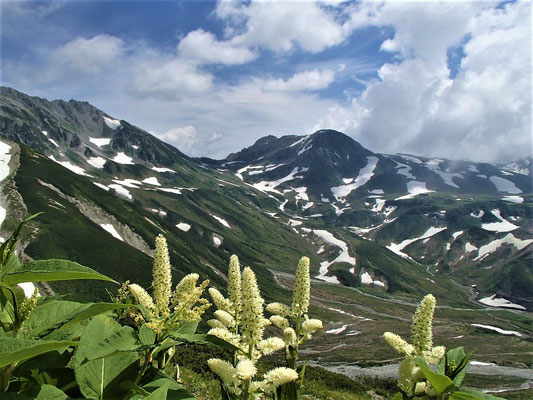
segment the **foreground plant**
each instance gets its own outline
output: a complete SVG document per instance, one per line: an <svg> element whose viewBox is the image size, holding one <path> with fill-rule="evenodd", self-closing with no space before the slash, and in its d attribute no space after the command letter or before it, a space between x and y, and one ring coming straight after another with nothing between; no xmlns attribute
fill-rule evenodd
<svg viewBox="0 0 533 400"><path fill-rule="evenodd" d="M228 298L225 298L216 288L210 288L209 292L216 307L215 318L207 322L211 327L208 333L225 341L234 346L232 363L214 357L208 361L209 367L219 377L224 400L245 400L258 399L265 394L278 399L276 389L282 385L296 380L299 376L294 369L282 367L275 368L264 374L263 379L253 380L257 373L256 363L264 355L268 355L285 348L285 343L282 339L274 337L263 339L264 329L270 324L269 320L264 318L263 311L264 301L260 294L255 274L249 267L244 268L242 274L237 256L233 255L230 259L228 275Z"/></svg>
<svg viewBox="0 0 533 400"><path fill-rule="evenodd" d="M280 399L295 400L298 398L298 390L301 386L304 380L306 364L304 364L298 373L297 365L299 346L310 339L314 333L323 327L322 322L318 319L309 319L308 312L310 301L310 287L309 266L310 262L308 257L302 257L299 262L296 272L292 303L290 307L282 303L272 303L267 306L267 311L273 314L270 318L271 323L282 331L285 343L285 353L287 366L297 372L299 376L298 381L293 381L282 386L279 391L279 395Z"/></svg>
<svg viewBox="0 0 533 400"><path fill-rule="evenodd" d="M432 322L436 304L436 300L433 295L427 294L416 309L411 327L411 333L412 345L398 335L390 332L385 332L383 336L385 341L397 351L405 356L399 367L398 376L398 385L401 392L395 395L394 400L420 399L443 400L494 400L502 398L489 395L470 389L460 387L465 375L471 353L465 354L462 346L446 352L445 346L433 346L432 335Z"/></svg>
<svg viewBox="0 0 533 400"><path fill-rule="evenodd" d="M74 346L78 345L83 326L88 319L123 306L111 303L81 303L38 296L37 288L29 298L25 298L23 290L17 284L28 282L89 279L117 282L89 268L68 260L41 260L22 265L15 250L25 225L40 214L36 214L24 219L13 233L0 247L0 392L24 393L42 384L53 382L59 386L75 386L73 371L64 369L73 354Z"/></svg>

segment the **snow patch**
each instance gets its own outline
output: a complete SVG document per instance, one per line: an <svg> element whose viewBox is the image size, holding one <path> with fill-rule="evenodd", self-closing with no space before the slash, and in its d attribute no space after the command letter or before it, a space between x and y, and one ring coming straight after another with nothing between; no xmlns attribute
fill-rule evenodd
<svg viewBox="0 0 533 400"><path fill-rule="evenodd" d="M427 193L434 192L433 190L430 190L426 188L426 184L425 182L413 181L415 180L407 182L407 190L409 194L404 196L399 197L394 200L398 200L411 199L416 196Z"/></svg>
<svg viewBox="0 0 533 400"><path fill-rule="evenodd" d="M89 141L96 145L97 147L101 147L107 145L109 145L111 141L111 138L97 138L89 137Z"/></svg>
<svg viewBox="0 0 533 400"><path fill-rule="evenodd" d="M470 213L470 217L471 216L475 218L480 218L486 213L482 210L479 210L478 213L473 213L475 212Z"/></svg>
<svg viewBox="0 0 533 400"><path fill-rule="evenodd" d="M156 177L150 177L145 179L141 182L157 186L161 186L161 185Z"/></svg>
<svg viewBox="0 0 533 400"><path fill-rule="evenodd" d="M51 138L48 138L48 139L54 146L59 147L60 147L56 141Z"/></svg>
<svg viewBox="0 0 533 400"><path fill-rule="evenodd" d="M348 247L346 243L334 237L334 235L329 232L325 230L313 230L313 233L319 237L323 240L332 245L339 247L340 251L339 255L331 262L324 261L320 264L319 273L316 278L332 283L341 284L336 277L331 277L327 276L329 267L336 262L346 262L355 266L356 262L355 258L349 255Z"/></svg>
<svg viewBox="0 0 533 400"><path fill-rule="evenodd" d="M378 161L377 157L369 156L371 157L367 157L367 165L360 170L358 176L353 183L336 187L332 187L331 191L336 199L339 200L347 196L354 190L366 184L372 177L374 173L374 169L376 168Z"/></svg>
<svg viewBox="0 0 533 400"><path fill-rule="evenodd" d="M217 247L218 247L222 244L222 240L218 237L216 236L214 236L212 237L214 245Z"/></svg>
<svg viewBox="0 0 533 400"><path fill-rule="evenodd" d="M421 240L428 239L438 233L442 231L447 229L447 227L430 227L422 236L415 238L405 240L398 244L392 243L386 247L390 250L399 255L405 258L412 258L406 254L402 252L403 249L412 243Z"/></svg>
<svg viewBox="0 0 533 400"><path fill-rule="evenodd" d="M416 177L410 173L410 172L412 168L409 166L405 164L400 163L396 163L399 164L396 166L397 170L397 174L403 175L404 176L410 179L416 180Z"/></svg>
<svg viewBox="0 0 533 400"><path fill-rule="evenodd" d="M114 190L117 194L130 200L134 199L133 198L133 197L128 190L119 184L110 184L112 185L108 185L108 187Z"/></svg>
<svg viewBox="0 0 533 400"><path fill-rule="evenodd" d="M100 224L100 226L114 237L122 241L124 241L123 239L112 224Z"/></svg>
<svg viewBox="0 0 533 400"><path fill-rule="evenodd" d="M486 223L482 224L482 229L489 231L500 232L509 232L517 229L520 227L511 223L503 218L499 209L497 209L490 211L496 218L500 220L500 222Z"/></svg>
<svg viewBox="0 0 533 400"><path fill-rule="evenodd" d="M462 230L460 231L456 231L458 232L453 233L453 235L452 235L454 240L458 239L456 238L458 237L464 233L464 231Z"/></svg>
<svg viewBox="0 0 533 400"><path fill-rule="evenodd" d="M185 232L187 232L191 229L191 225L183 222L181 222L176 225L177 228Z"/></svg>
<svg viewBox="0 0 533 400"><path fill-rule="evenodd" d="M10 150L11 150L11 146L4 142L0 141L0 182L4 180L9 174L10 172L9 165L8 165L11 159Z"/></svg>
<svg viewBox="0 0 533 400"><path fill-rule="evenodd" d="M337 335L345 331L348 326L349 325L343 325L342 327L334 329L331 329L324 332L328 334L333 334Z"/></svg>
<svg viewBox="0 0 533 400"><path fill-rule="evenodd" d="M479 248L474 245L468 242L465 245L465 251L467 252L471 252L477 250L479 250L477 249Z"/></svg>
<svg viewBox="0 0 533 400"><path fill-rule="evenodd" d="M92 177L92 176L86 173L84 169L80 167L75 165L68 161L60 161L56 160L54 156L50 154L49 158L53 161L57 163L70 170L76 174L84 176Z"/></svg>
<svg viewBox="0 0 533 400"><path fill-rule="evenodd" d="M512 194L516 194L523 193L521 192L523 191L516 187L516 185L512 182L506 179L496 176L491 176L489 179L495 186L498 191L500 192L504 192Z"/></svg>
<svg viewBox="0 0 533 400"><path fill-rule="evenodd" d="M221 224L226 227L231 229L231 227L229 223L224 219L215 215L212 214L208 214L215 219Z"/></svg>
<svg viewBox="0 0 533 400"><path fill-rule="evenodd" d="M504 330L500 328L488 325L476 324L470 324L473 326L482 328L495 331L504 335L513 335L521 337L523 335L516 331L506 330Z"/></svg>
<svg viewBox="0 0 533 400"><path fill-rule="evenodd" d="M459 173L451 173L442 171L440 167L440 163L442 160L435 159L427 162L425 164L428 169L437 174L443 179L444 183L455 188L459 188L459 186L453 182L453 178L456 177L463 179L465 178Z"/></svg>
<svg viewBox="0 0 533 400"><path fill-rule="evenodd" d="M114 179L113 178L113 182L122 186L126 186L126 187L138 189L140 185L141 186L142 186L142 182L138 181L139 180L129 179L130 178L122 180Z"/></svg>
<svg viewBox="0 0 533 400"><path fill-rule="evenodd" d="M502 196L502 200L514 203L518 203L519 204L524 202L524 198L519 196L504 196L503 198Z"/></svg>
<svg viewBox="0 0 533 400"><path fill-rule="evenodd" d="M127 165L133 165L133 159L125 154L124 152L119 152L112 160L117 163Z"/></svg>
<svg viewBox="0 0 533 400"><path fill-rule="evenodd" d="M491 253L495 251L504 244L511 244L519 250L521 250L530 244L533 243L533 239L522 240L515 237L513 234L509 233L503 238L495 240L486 245L482 246L479 250L478 255L474 260L482 259Z"/></svg>
<svg viewBox="0 0 533 400"><path fill-rule="evenodd" d="M273 192L278 194L282 194L274 188L285 182L300 178L303 176L297 176L298 173L307 171L310 168L306 167L301 168L295 167L290 174L286 176L275 181L262 181L251 185L258 190L265 192ZM235 175L239 176L243 181L242 175ZM241 168L238 172L242 170Z"/></svg>
<svg viewBox="0 0 533 400"><path fill-rule="evenodd" d="M103 168L107 160L101 157L92 157L87 159L87 162L92 166L99 169Z"/></svg>
<svg viewBox="0 0 533 400"><path fill-rule="evenodd" d="M107 126L112 129L117 129L121 125L119 120L117 120L103 116L104 121Z"/></svg>
<svg viewBox="0 0 533 400"><path fill-rule="evenodd" d="M93 184L97 186L106 191L109 191L110 189L110 188L102 184L97 182L93 182Z"/></svg>
<svg viewBox="0 0 533 400"><path fill-rule="evenodd" d="M155 166L151 168L151 169L157 172L164 172L175 173L175 171L171 169L162 167L155 167Z"/></svg>
<svg viewBox="0 0 533 400"><path fill-rule="evenodd" d="M176 188L159 188L159 190L166 192L178 194L182 194L181 190Z"/></svg>
<svg viewBox="0 0 533 400"><path fill-rule="evenodd" d="M521 305L515 304L503 298L496 298L496 294L494 294L494 295L480 299L479 302L489 306L496 307L511 308L523 310L527 309Z"/></svg>

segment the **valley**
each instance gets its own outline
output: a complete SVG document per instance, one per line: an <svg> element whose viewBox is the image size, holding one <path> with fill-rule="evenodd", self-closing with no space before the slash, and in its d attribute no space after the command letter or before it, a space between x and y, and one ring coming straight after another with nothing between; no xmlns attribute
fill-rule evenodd
<svg viewBox="0 0 533 400"><path fill-rule="evenodd" d="M522 369L533 367L533 235L532 214L533 194L530 158L503 165L439 159L411 155L374 153L339 131L323 130L304 136L268 136L222 160L190 157L139 128L114 118L84 102L39 99L8 88L1 88L0 105L0 236L7 237L24 215L44 211L32 224L19 251L26 259L65 258L84 264L121 282L129 280L149 287L154 237L162 232L168 241L175 280L193 271L210 280L213 287L224 288L229 255L238 254L242 264L254 268L266 301L286 301L291 294L294 269L302 254L311 258L312 291L311 315L324 320L324 327L303 350L303 358L327 366L380 366L401 360L382 340L383 331L392 331L408 338L411 316L421 297L430 292L438 299L434 325L435 342L450 348L459 345L475 352L475 361ZM81 284L52 282L45 290L79 299L108 300L107 290L114 292L117 286L88 281Z"/></svg>

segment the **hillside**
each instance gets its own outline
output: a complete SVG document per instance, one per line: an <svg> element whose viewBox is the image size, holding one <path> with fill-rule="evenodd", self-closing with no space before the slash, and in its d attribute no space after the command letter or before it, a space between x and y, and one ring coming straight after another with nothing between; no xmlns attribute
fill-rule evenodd
<svg viewBox="0 0 533 400"><path fill-rule="evenodd" d="M252 146L223 160L192 159L138 127L117 119L82 101L46 101L3 87L0 96L1 170L0 235L6 237L24 214L45 211L32 225L20 254L30 258L65 258L85 264L120 281L129 280L149 286L154 236L162 232L168 240L175 280L194 270L216 287L223 287L230 254L238 254L243 265L253 266L267 301L287 299L291 295L293 270L302 254L310 256L313 279L312 313L325 320L325 329L310 345L311 351L304 358L316 359L317 353L322 363L384 362L396 356L379 338L385 329L407 334L409 318L419 298L433 292L441 305L435 330L438 341L464 335L466 346L479 348L490 362L528 362L531 358L530 340L533 329L533 318L522 309L533 309L531 250L531 178L528 160L502 166L373 153L338 131L320 131L308 136L265 137ZM108 299L105 285L54 283L41 289L86 299ZM475 323L520 333L504 336L471 325ZM507 357L495 350L504 343L508 347ZM342 340L343 346L333 353L329 350Z"/></svg>

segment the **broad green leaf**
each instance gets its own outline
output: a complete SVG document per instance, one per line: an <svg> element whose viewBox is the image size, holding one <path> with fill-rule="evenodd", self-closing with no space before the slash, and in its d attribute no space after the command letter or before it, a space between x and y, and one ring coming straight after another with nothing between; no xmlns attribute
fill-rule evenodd
<svg viewBox="0 0 533 400"><path fill-rule="evenodd" d="M103 314L107 312L119 309L128 308L132 306L130 305L114 303L101 303L96 303L92 304L69 321L62 325L58 330L62 330L76 324L91 318L97 315Z"/></svg>
<svg viewBox="0 0 533 400"><path fill-rule="evenodd" d="M451 400L506 400L503 398L499 397L488 394L472 389L463 388L451 394L449 398Z"/></svg>
<svg viewBox="0 0 533 400"><path fill-rule="evenodd" d="M64 392L54 386L50 385L42 385L40 390L39 393L35 399L36 400L65 400L70 399Z"/></svg>
<svg viewBox="0 0 533 400"><path fill-rule="evenodd" d="M180 321L180 326L175 329L174 329L172 333L187 334L194 334L196 331L200 320L196 320L198 321Z"/></svg>
<svg viewBox="0 0 533 400"><path fill-rule="evenodd" d="M27 320L23 324L25 336L29 337L38 338L43 337L67 322L71 320L91 306L91 303L84 303L62 300L47 300L42 303L37 305L30 314Z"/></svg>
<svg viewBox="0 0 533 400"><path fill-rule="evenodd" d="M90 360L92 354L106 338L112 335L121 329L120 325L111 318L103 315L98 315L90 321L80 339L85 345L79 347L74 358L74 369L77 382L81 392L86 398L95 399L111 398L113 393L122 390L119 384L137 373L136 367L131 372L128 368L134 364L139 358L139 354L133 351L129 352L120 352L101 359Z"/></svg>
<svg viewBox="0 0 533 400"><path fill-rule="evenodd" d="M167 400L168 386L168 384L165 385L160 387L155 390L147 396L144 398L147 400Z"/></svg>
<svg viewBox="0 0 533 400"><path fill-rule="evenodd" d="M391 399L394 400L403 400L403 394L400 392L399 392Z"/></svg>
<svg viewBox="0 0 533 400"><path fill-rule="evenodd" d="M16 338L0 337L0 367L2 367L34 357L40 354L70 346L76 346L80 344L79 342L71 341L53 341L37 340Z"/></svg>
<svg viewBox="0 0 533 400"><path fill-rule="evenodd" d="M139 338L141 342L145 345L150 346L154 344L156 339L156 333L152 330L145 325L147 324L144 324L140 327L139 332Z"/></svg>
<svg viewBox="0 0 533 400"><path fill-rule="evenodd" d="M435 389L438 395L449 391L454 389L455 385L453 381L448 377L444 375L435 373L425 366L425 362L422 362L417 356L412 362L419 366L421 370L424 374L426 378L431 384Z"/></svg>
<svg viewBox="0 0 533 400"><path fill-rule="evenodd" d="M117 352L127 352L134 351L143 346L133 328L128 326L124 326L104 339L102 342L91 346L91 352L87 356L88 360L93 360L104 357Z"/></svg>
<svg viewBox="0 0 533 400"><path fill-rule="evenodd" d="M1 267L2 267L2 270L0 276L0 282L4 281L4 278L7 273L16 272L21 266L21 264L19 258L14 252L12 253L7 254L6 259L3 263Z"/></svg>
<svg viewBox="0 0 533 400"><path fill-rule="evenodd" d="M4 276L4 282L10 285L14 285L23 282L52 281L93 279L108 281L118 283L114 280L89 268L72 261L50 259L52 260L40 260L31 262L19 268L17 271L9 273Z"/></svg>
<svg viewBox="0 0 533 400"><path fill-rule="evenodd" d="M189 393L179 384L173 379L159 371L158 375L161 378L157 378L148 383L143 386L144 389L154 394L157 389L166 387L168 391L167 392L167 397L162 399L171 400L197 400ZM152 399L159 399L157 396ZM151 398L153 397L146 397L146 399Z"/></svg>

